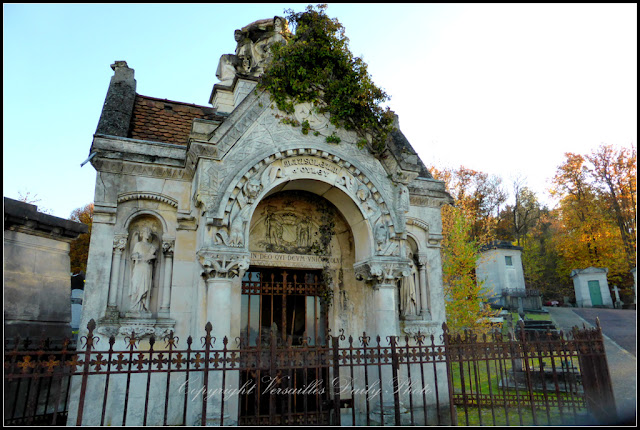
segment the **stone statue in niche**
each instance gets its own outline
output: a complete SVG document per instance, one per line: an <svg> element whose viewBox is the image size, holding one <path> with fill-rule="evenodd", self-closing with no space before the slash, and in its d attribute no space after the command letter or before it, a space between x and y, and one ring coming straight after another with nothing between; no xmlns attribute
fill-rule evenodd
<svg viewBox="0 0 640 430"><path fill-rule="evenodd" d="M153 273L154 261L156 258L156 249L152 242L153 233L150 227L143 227L138 234L140 239L133 248L131 255L131 259L133 264L129 295L131 304L130 308L130 312L135 313L149 313L149 302L153 279Z"/></svg>
<svg viewBox="0 0 640 430"><path fill-rule="evenodd" d="M401 314L406 319L413 319L417 318L417 299L416 286L418 279L418 273L412 256L410 253L410 271L408 275L403 277L401 281L400 296L401 294Z"/></svg>

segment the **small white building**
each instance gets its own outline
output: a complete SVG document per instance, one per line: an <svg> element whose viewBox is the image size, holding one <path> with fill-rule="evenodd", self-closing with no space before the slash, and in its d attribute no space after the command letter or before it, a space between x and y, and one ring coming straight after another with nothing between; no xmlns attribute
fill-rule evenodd
<svg viewBox="0 0 640 430"><path fill-rule="evenodd" d="M506 241L494 241L482 247L478 256L476 263L476 273L478 282L484 281L484 289L490 297L501 297L505 294L510 293L525 293L525 285L521 255L522 247L516 246Z"/></svg>
<svg viewBox="0 0 640 430"><path fill-rule="evenodd" d="M609 289L607 279L608 268L600 268L591 267L584 269L574 269L569 276L573 279L577 307L608 307L613 308L613 303Z"/></svg>

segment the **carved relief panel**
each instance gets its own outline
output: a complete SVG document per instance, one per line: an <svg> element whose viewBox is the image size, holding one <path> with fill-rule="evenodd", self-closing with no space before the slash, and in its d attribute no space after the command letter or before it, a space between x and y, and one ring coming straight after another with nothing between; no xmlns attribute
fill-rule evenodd
<svg viewBox="0 0 640 430"><path fill-rule="evenodd" d="M264 265L299 267L317 267L323 263L322 257L326 257L330 266L338 266L342 256L342 249L336 236L337 232L347 232L349 227L332 205L316 195L300 191L293 191L279 193L269 197L260 202L255 211L251 221L249 247L252 254L252 263L259 262Z"/></svg>

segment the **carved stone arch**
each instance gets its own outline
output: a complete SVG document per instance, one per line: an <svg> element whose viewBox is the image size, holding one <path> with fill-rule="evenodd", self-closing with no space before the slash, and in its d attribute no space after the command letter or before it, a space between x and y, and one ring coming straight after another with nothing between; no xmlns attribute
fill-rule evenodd
<svg viewBox="0 0 640 430"><path fill-rule="evenodd" d="M391 230L394 224L392 214L393 206L387 204L387 200L393 201L390 195L388 200L367 174L350 162L345 160L340 156L323 149L304 147L275 152L271 151L263 153L263 158L256 157L237 173L222 192L217 211L214 215L222 225L215 234L227 246L244 247L249 231L249 222L258 202L269 195L282 190L298 190L309 191L325 198L332 203L340 210L352 229L355 237L366 238L367 243L361 243L357 245L358 252L357 259L364 259L376 253L383 253L393 245ZM243 238L238 237L237 231L242 222Z"/></svg>
<svg viewBox="0 0 640 430"><path fill-rule="evenodd" d="M135 210L126 218L124 222L118 230L120 234L126 234L129 230L131 223L138 218L147 215L156 218L160 223L162 227L162 235L161 239L174 238L175 236L175 232L172 234L164 217L155 211L147 209L142 209L140 210Z"/></svg>
<svg viewBox="0 0 640 430"><path fill-rule="evenodd" d="M426 253L426 248L429 238L429 227L428 223L422 220L415 218L411 217L407 217L407 236L412 238L415 242L417 246L417 252L421 254Z"/></svg>
<svg viewBox="0 0 640 430"><path fill-rule="evenodd" d="M406 244L407 248L407 253L410 251L415 255L425 250L421 249L420 241L414 234L409 232L407 235L407 240Z"/></svg>

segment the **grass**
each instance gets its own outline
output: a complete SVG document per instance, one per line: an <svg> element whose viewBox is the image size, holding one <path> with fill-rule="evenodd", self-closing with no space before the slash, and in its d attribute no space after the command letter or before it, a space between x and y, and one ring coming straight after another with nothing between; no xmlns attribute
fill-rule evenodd
<svg viewBox="0 0 640 430"><path fill-rule="evenodd" d="M478 406L477 402L467 400L467 406L457 406L458 425L492 425L496 426L517 425L562 425L573 424L580 419L585 411L564 404L562 410L557 406L545 406L544 391L533 391L534 396L542 396L534 408L527 402L529 394L526 389L515 390L499 387L500 375L513 374L513 367L519 365L509 358L494 359L478 349L474 361L454 362L451 367L454 393L472 395L480 394L494 399L494 407ZM563 371L562 358L557 352L543 351L531 353L527 361L530 368L539 370L542 362L545 370L551 370L553 362L558 373ZM562 393L558 396L554 391L547 391L546 396L550 403L560 400L578 400L581 395ZM498 398L504 396L512 397L518 394L520 408L515 404L506 406L497 403ZM527 314L528 318L536 320L550 320L549 314ZM578 360L574 353L562 353L570 356L569 365L578 369ZM464 392L461 371L461 367L464 373ZM512 314L517 322L518 315ZM508 384L513 387L513 381Z"/></svg>

